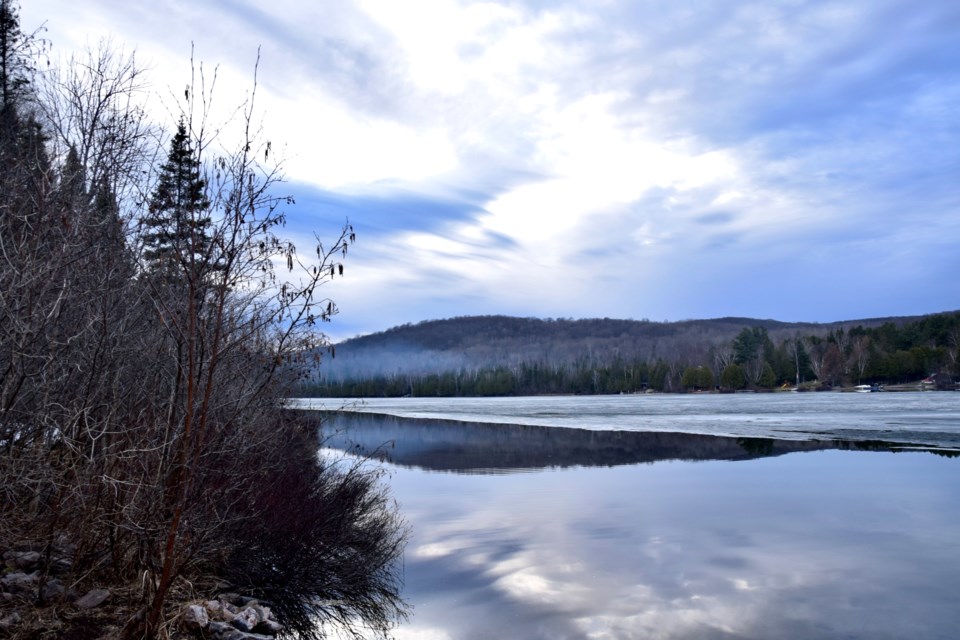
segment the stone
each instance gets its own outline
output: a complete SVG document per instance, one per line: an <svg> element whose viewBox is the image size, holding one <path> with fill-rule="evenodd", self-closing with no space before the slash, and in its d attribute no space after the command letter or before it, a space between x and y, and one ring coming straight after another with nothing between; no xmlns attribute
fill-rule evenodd
<svg viewBox="0 0 960 640"><path fill-rule="evenodd" d="M51 579L44 584L40 592L40 598L42 603L51 603L64 597L66 593L66 588L59 579Z"/></svg>
<svg viewBox="0 0 960 640"><path fill-rule="evenodd" d="M223 608L220 602L215 600L209 600L204 603L204 605L210 614L215 616L220 614Z"/></svg>
<svg viewBox="0 0 960 640"><path fill-rule="evenodd" d="M33 591L39 579L39 574L35 573L27 574L20 572L7 574L0 579L0 588L11 593L21 593Z"/></svg>
<svg viewBox="0 0 960 640"><path fill-rule="evenodd" d="M88 609L97 607L107 600L111 595L108 589L92 589L74 603L76 607L83 609Z"/></svg>
<svg viewBox="0 0 960 640"><path fill-rule="evenodd" d="M231 624L240 631L251 632L257 625L261 621L255 610L251 607L247 607L241 611L231 620Z"/></svg>
<svg viewBox="0 0 960 640"><path fill-rule="evenodd" d="M17 552L13 551L4 552L4 560L9 564L15 568L27 571L32 571L39 563L41 559L41 554L36 551Z"/></svg>
<svg viewBox="0 0 960 640"><path fill-rule="evenodd" d="M243 633L226 623L217 621L213 621L208 624L207 633L213 638L217 640L240 640Z"/></svg>
<svg viewBox="0 0 960 640"><path fill-rule="evenodd" d="M239 608L227 601L221 601L222 608L225 613L229 613L234 615L239 612Z"/></svg>
<svg viewBox="0 0 960 640"><path fill-rule="evenodd" d="M56 558L50 562L49 572L51 575L58 576L63 575L69 572L72 566L71 562L65 558Z"/></svg>
<svg viewBox="0 0 960 640"><path fill-rule="evenodd" d="M205 629L209 624L210 620L205 607L199 605L193 604L186 607L183 617L184 623L187 628L192 631L197 631Z"/></svg>
<svg viewBox="0 0 960 640"><path fill-rule="evenodd" d="M22 619L21 618L20 614L16 612L11 613L0 620L0 629L8 630L20 623Z"/></svg>

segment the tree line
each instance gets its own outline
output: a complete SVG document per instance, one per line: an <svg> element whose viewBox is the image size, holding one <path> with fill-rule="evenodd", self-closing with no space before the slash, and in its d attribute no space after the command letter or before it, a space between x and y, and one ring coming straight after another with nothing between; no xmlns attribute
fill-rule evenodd
<svg viewBox="0 0 960 640"><path fill-rule="evenodd" d="M583 345L598 342L592 337L576 342L569 340L538 348L539 352L518 361L475 365L460 363L451 353L466 353L449 324L439 324L445 328L443 342L453 347L429 360L437 369L365 374L355 368L339 374L336 369L316 373L301 386L301 394L331 397L472 396L635 393L644 391L681 392L704 390L758 390L804 386L818 388L875 383L897 384L916 381L936 373L947 382L959 377L958 350L960 346L960 312L931 315L898 323L889 321L868 325L838 326L816 333L786 332L777 322L770 325L781 336L776 340L762 321L741 328L730 340L678 340L663 356L651 357L631 351L628 339L619 341L623 348L594 348ZM612 345L627 325L605 326ZM470 335L478 334L477 319L471 319ZM389 343L384 345L384 360L392 360ZM417 357L404 350L398 357L411 360ZM661 338L677 328L660 327ZM579 349L571 358L571 345L578 345ZM495 343L500 339L494 336L487 339ZM377 358L373 348L369 360ZM514 334L508 340L523 339Z"/></svg>
<svg viewBox="0 0 960 640"><path fill-rule="evenodd" d="M150 119L144 73L134 57L105 45L59 64L50 64L47 42L20 28L17 4L4 0L0 4L0 480L0 551L41 550L40 585L64 579L75 589L108 584L120 618L115 637L156 638L170 634L183 598L226 584L272 602L291 636L319 639L323 622L385 634L406 608L399 594L404 527L375 472L358 463L317 458L316 425L281 407L327 343L316 327L337 311L319 287L343 271L342 260L355 237L348 224L333 242L304 254L280 234L290 200L274 193L283 173L257 123L254 91L238 105L240 139L224 140L210 114L216 70L198 69L209 84L188 85L177 105L172 138ZM55 618L63 609L43 599Z"/></svg>

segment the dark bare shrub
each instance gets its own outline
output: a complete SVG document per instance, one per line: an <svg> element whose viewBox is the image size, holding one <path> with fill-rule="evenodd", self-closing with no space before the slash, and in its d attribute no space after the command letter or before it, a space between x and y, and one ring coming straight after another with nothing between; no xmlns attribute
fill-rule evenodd
<svg viewBox="0 0 960 640"><path fill-rule="evenodd" d="M330 623L360 638L360 629L385 636L396 620L406 614L406 606L399 597L402 580L398 563L405 539L405 529L381 481L379 468L366 461L335 454L316 455L316 439L306 436L292 437L289 424L280 429L286 435L284 459L269 471L251 506L258 517L250 525L233 529L232 551L219 571L235 590L267 600L290 632L307 639L323 638Z"/></svg>

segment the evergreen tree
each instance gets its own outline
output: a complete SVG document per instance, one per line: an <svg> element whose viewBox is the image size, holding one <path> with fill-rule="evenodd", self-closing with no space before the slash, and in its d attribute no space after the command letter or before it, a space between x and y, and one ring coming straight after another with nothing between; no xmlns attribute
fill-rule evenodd
<svg viewBox="0 0 960 640"><path fill-rule="evenodd" d="M99 239L99 247L108 254L107 263L121 274L132 275L134 261L126 243L124 224L120 214L120 209L117 199L116 193L107 177L103 176L93 188L89 197L91 201L88 225L94 232Z"/></svg>
<svg viewBox="0 0 960 640"><path fill-rule="evenodd" d="M76 199L83 201L86 197L86 171L80 159L75 145L71 145L61 168L59 190L64 196L66 200L71 201Z"/></svg>
<svg viewBox="0 0 960 640"><path fill-rule="evenodd" d="M742 367L737 364L730 364L723 371L720 378L720 383L722 387L728 390L736 390L743 389L746 385L746 376Z"/></svg>
<svg viewBox="0 0 960 640"><path fill-rule="evenodd" d="M210 258L211 245L209 235L211 224L209 213L210 203L205 193L206 181L202 176L200 163L192 144L183 119L181 119L176 133L171 142L167 160L161 167L158 182L149 202L148 215L140 222L143 226L144 257L153 271L168 274L177 272L197 275L213 262Z"/></svg>
<svg viewBox="0 0 960 640"><path fill-rule="evenodd" d="M757 386L767 389L772 389L776 384L777 380L776 375L770 363L764 362L760 377L757 382Z"/></svg>
<svg viewBox="0 0 960 640"><path fill-rule="evenodd" d="M71 145L67 155L60 170L60 178L57 187L57 193L58 201L65 224L73 224L79 216L83 215L89 202L89 195L86 188L86 173L85 168L81 162L75 146Z"/></svg>
<svg viewBox="0 0 960 640"><path fill-rule="evenodd" d="M40 41L32 34L25 34L21 31L17 5L10 0L0 0L0 142L7 167L24 158L11 158L10 148L16 145L25 128L28 134L40 128L32 115L25 117L28 122L24 123L24 115L30 112L27 103L31 102L31 79L35 72L35 62L42 50Z"/></svg>
<svg viewBox="0 0 960 640"><path fill-rule="evenodd" d="M9 202L13 188L26 192L28 186L24 182L26 174L32 174L37 167L37 160L43 161L43 168L48 168L45 153L41 153L43 140L35 121L25 122L21 115L26 87L30 84L32 69L30 61L24 54L30 39L20 31L20 19L17 13L17 7L9 0L0 0L0 169L4 184L3 200Z"/></svg>
<svg viewBox="0 0 960 640"><path fill-rule="evenodd" d="M0 0L0 102L3 109L16 104L29 82L29 75L32 70L29 60L29 56L24 55L26 48L32 43L32 38L24 35L21 31L18 13L18 9L11 0Z"/></svg>

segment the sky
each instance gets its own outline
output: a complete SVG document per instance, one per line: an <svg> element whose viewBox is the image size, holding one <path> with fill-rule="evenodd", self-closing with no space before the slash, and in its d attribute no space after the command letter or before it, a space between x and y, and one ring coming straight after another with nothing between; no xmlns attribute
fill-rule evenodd
<svg viewBox="0 0 960 640"><path fill-rule="evenodd" d="M739 316L815 322L928 313L960 309L960 4L954 0L585 0L577 1L341 0L168 0L160 2L29 0L20 7L25 31L43 24L55 59L108 39L148 66L156 104L167 104L190 80L190 57L218 71L217 99L226 103L250 90L259 47L257 97L267 135L283 153L287 181L281 189L295 197L287 229L301 247L334 235L347 219L358 233L342 278L324 289L341 310L327 331L335 341L409 322L476 314L669 320Z"/></svg>

